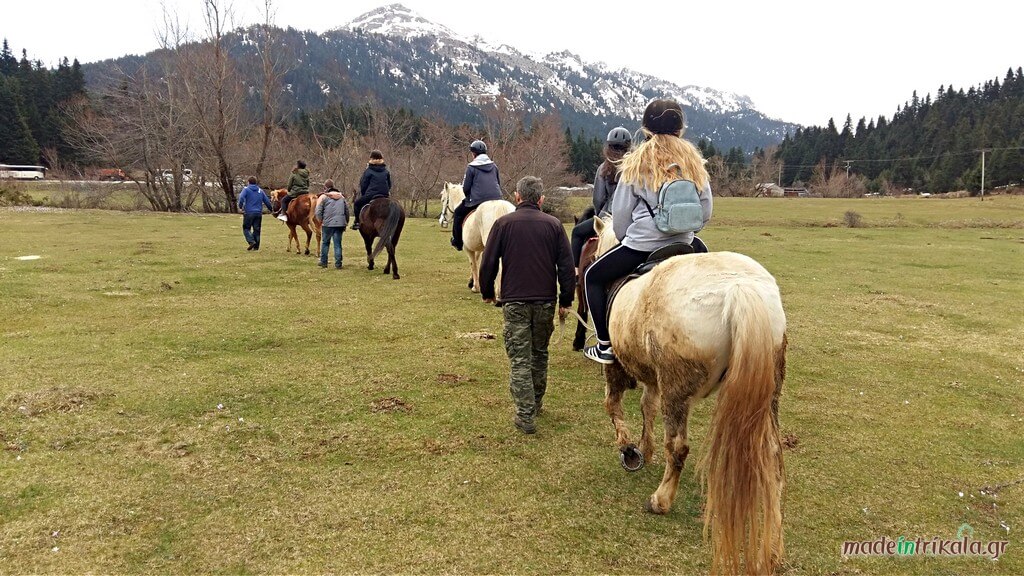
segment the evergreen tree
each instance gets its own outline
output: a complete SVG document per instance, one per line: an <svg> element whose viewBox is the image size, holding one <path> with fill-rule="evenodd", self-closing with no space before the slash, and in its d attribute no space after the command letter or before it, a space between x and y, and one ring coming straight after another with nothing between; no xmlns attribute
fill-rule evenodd
<svg viewBox="0 0 1024 576"><path fill-rule="evenodd" d="M20 109L17 85L17 80L6 78L0 74L0 162L12 164L37 164L39 160L39 148Z"/></svg>

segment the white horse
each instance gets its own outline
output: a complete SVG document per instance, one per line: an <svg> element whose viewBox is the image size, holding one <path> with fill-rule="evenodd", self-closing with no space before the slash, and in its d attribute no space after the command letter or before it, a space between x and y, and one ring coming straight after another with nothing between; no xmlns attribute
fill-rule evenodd
<svg viewBox="0 0 1024 576"><path fill-rule="evenodd" d="M494 222L500 217L515 211L515 206L510 202L503 200L491 200L482 203L468 215L464 221L462 230L463 248L469 258L472 275L469 286L474 293L479 291L479 270L482 253ZM439 222L442 227L446 227L449 219L449 214L454 213L454 209L464 200L465 194L461 184L445 182L441 195L442 209ZM500 299L500 271L496 282L495 293Z"/></svg>
<svg viewBox="0 0 1024 576"><path fill-rule="evenodd" d="M708 449L700 465L700 479L706 483L705 534L710 534L712 553L711 573L736 574L742 572L765 574L774 572L783 554L782 512L781 505L784 475L778 417L778 403L785 374L786 320L777 283L767 270L747 256L726 251L671 257L648 273L623 285L609 312L610 337L617 361L605 367L606 387L605 409L613 421L622 464L629 470L638 470L654 453L654 416L660 405L664 425L665 469L660 485L647 502L648 512L667 513L676 495L681 471L688 453L687 421L692 404L718 390L718 397L708 435ZM643 386L641 405L643 425L639 451L630 441L623 419L622 402L623 392L640 382ZM618 244L609 220L594 219L599 238L598 255Z"/></svg>

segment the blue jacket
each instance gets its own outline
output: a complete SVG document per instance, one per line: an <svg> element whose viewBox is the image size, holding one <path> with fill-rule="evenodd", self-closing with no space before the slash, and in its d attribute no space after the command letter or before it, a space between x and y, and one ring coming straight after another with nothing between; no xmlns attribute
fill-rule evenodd
<svg viewBox="0 0 1024 576"><path fill-rule="evenodd" d="M468 164L463 183L463 190L466 196L462 203L469 208L476 207L486 201L503 199L500 183L500 176L496 164L485 154L481 154Z"/></svg>
<svg viewBox="0 0 1024 576"><path fill-rule="evenodd" d="M269 198L263 190L257 185L253 184L248 184L241 192L238 198L238 208L247 214L254 213L262 213L262 207L265 205L272 213L273 207Z"/></svg>

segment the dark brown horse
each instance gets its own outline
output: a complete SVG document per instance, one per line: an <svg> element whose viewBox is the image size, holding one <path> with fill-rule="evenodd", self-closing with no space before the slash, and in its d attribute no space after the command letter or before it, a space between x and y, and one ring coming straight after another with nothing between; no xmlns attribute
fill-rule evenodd
<svg viewBox="0 0 1024 576"><path fill-rule="evenodd" d="M306 233L305 255L310 255L310 243L314 230L317 240L315 245L316 255L319 256L321 241L321 222L315 218L315 213L317 198L314 194L304 194L296 197L288 204L286 225L289 229L288 245L286 251L290 252L293 239L296 247L296 254L300 254L300 246L296 228L301 227ZM284 189L272 190L270 195L275 211L280 209L281 200L289 192Z"/></svg>
<svg viewBox="0 0 1024 576"><path fill-rule="evenodd" d="M399 203L386 197L380 197L372 201L363 208L359 216L359 231L364 241L367 254L368 270L374 270L374 259L383 249L387 248L388 260L383 271L384 274L392 273L393 279L400 279L397 262L395 258L395 250L403 228L406 216L403 208ZM379 237L376 247L371 250L373 239Z"/></svg>
<svg viewBox="0 0 1024 576"><path fill-rule="evenodd" d="M588 306L585 296L585 288L583 282L585 270L596 260L597 244L596 232L582 247L577 274L576 292L577 310L577 326L573 344L573 350L581 351L585 348L588 316ZM586 209L581 216L573 218L577 223L595 216L595 209L591 206Z"/></svg>

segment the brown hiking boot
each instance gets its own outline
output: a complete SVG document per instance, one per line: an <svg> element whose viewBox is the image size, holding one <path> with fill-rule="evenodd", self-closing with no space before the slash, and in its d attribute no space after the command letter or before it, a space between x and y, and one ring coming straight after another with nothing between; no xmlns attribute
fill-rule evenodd
<svg viewBox="0 0 1024 576"><path fill-rule="evenodd" d="M517 415L514 418L514 424L519 430L525 434L533 434L536 432L536 428L535 424L531 421L525 421Z"/></svg>

